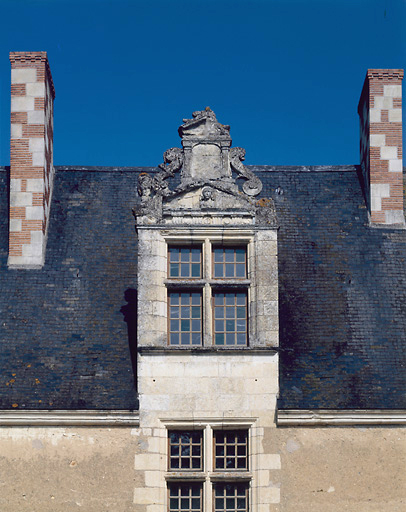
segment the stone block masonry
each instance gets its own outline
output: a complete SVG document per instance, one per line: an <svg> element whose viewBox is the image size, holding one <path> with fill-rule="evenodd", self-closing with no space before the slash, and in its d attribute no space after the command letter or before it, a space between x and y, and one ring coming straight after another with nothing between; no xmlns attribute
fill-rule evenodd
<svg viewBox="0 0 406 512"><path fill-rule="evenodd" d="M46 52L10 52L11 70L11 132L10 155L10 198L9 253L8 263L9 267L36 268L44 265L47 228L54 171L53 166L53 103L55 95L54 87Z"/></svg>
<svg viewBox="0 0 406 512"><path fill-rule="evenodd" d="M402 88L403 70L397 69L390 70L377 69L368 70L358 108L360 123L361 139L360 143L361 165L365 185L367 204L369 210L371 223L377 225L404 225L403 200L402 131Z"/></svg>

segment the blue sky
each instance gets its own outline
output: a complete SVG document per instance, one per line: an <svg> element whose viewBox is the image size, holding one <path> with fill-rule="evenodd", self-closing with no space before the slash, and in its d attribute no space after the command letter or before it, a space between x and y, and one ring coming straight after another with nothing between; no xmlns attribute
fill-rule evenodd
<svg viewBox="0 0 406 512"><path fill-rule="evenodd" d="M0 165L9 165L10 69L8 51L47 51L56 89L55 110L54 165L156 166L162 161L162 154L167 148L181 145L176 128L195 111L209 106L215 111L220 122L231 125L233 145L246 147L246 164L295 165L355 164L359 161L359 143L357 105L367 68L403 68L406 64L406 0L159 0L0 0Z"/></svg>

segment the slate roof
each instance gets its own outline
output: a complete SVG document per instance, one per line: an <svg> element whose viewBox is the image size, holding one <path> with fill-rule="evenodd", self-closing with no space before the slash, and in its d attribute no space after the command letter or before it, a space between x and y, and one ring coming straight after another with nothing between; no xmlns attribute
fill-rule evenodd
<svg viewBox="0 0 406 512"><path fill-rule="evenodd" d="M265 183L261 196L274 198L279 222L280 378L280 408L359 408L406 409L406 230L369 227L357 167L287 167L249 166ZM152 168L79 168L57 167L52 202L45 266L40 270L11 270L7 269L8 229L7 168L0 169L0 409L135 409L138 405L134 382L136 369L136 278L137 250L132 209L136 200L136 186L139 172L150 172Z"/></svg>

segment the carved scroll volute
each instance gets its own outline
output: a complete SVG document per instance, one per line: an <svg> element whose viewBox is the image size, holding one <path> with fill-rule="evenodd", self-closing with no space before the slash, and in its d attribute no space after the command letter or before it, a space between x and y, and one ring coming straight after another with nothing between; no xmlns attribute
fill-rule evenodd
<svg viewBox="0 0 406 512"><path fill-rule="evenodd" d="M169 148L163 155L164 162L158 165L160 171L153 177L145 173L140 173L138 180L138 193L141 197L142 205L148 202L152 193L162 196L167 196L171 194L167 183L165 180L170 177L174 177L175 173L183 166L183 151L179 148Z"/></svg>
<svg viewBox="0 0 406 512"><path fill-rule="evenodd" d="M261 192L262 188L262 184L261 180L252 173L248 168L243 165L242 161L245 160L245 150L239 147L235 147L230 149L230 164L232 169L241 177L245 178L247 180L242 186L244 193L250 196L256 196Z"/></svg>

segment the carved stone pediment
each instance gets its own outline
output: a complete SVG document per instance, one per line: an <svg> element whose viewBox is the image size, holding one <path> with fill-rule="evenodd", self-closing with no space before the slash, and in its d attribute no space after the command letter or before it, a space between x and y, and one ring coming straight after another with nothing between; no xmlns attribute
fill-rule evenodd
<svg viewBox="0 0 406 512"><path fill-rule="evenodd" d="M269 200L266 206L255 203L254 199L262 190L262 181L243 164L245 157L245 149L237 147L231 148L230 126L219 123L214 112L208 106L205 110L193 112L192 119L184 119L179 131L182 141L182 148L171 148L164 153L164 162L159 165L156 173L140 173L138 184L138 192L141 197L141 204L137 209L136 215L158 219L162 219L162 208L170 208L182 210L244 210L258 213L257 218L269 223L274 211L273 201ZM171 190L167 180L174 177L180 171L180 183ZM243 178L242 190L239 189L237 180Z"/></svg>
<svg viewBox="0 0 406 512"><path fill-rule="evenodd" d="M220 183L207 183L205 184L194 184L179 190L170 198L165 202L165 208L201 210L236 210L255 211L255 206L252 200L251 200L237 190L233 190L229 187L222 187Z"/></svg>

